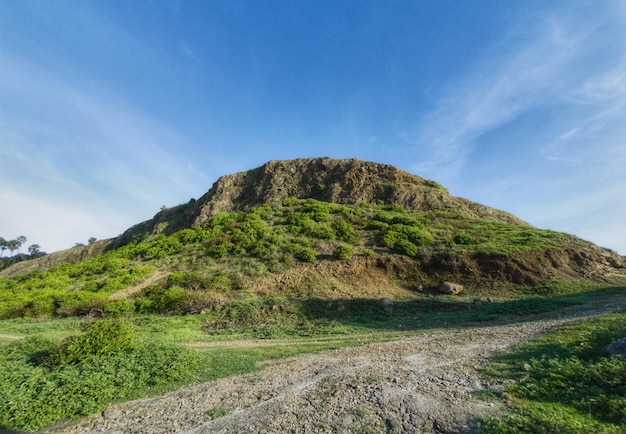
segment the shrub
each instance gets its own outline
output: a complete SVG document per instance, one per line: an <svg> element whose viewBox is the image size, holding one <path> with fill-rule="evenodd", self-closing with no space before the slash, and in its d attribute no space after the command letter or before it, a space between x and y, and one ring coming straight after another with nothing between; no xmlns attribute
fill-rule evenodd
<svg viewBox="0 0 626 434"><path fill-rule="evenodd" d="M325 222L330 220L330 214L331 208L330 204L323 202L318 201L311 199L307 199L301 209L302 212L307 214L314 220L318 222Z"/></svg>
<svg viewBox="0 0 626 434"><path fill-rule="evenodd" d="M416 245L432 245L434 240L431 233L425 229L420 228L416 227L409 227L404 231L408 237L409 241Z"/></svg>
<svg viewBox="0 0 626 434"><path fill-rule="evenodd" d="M123 320L104 319L92 323L87 326L85 334L78 336L72 336L64 340L63 344L46 359L46 364L53 367L76 364L91 356L95 356L110 355L128 350L134 348L134 329L127 321Z"/></svg>
<svg viewBox="0 0 626 434"><path fill-rule="evenodd" d="M389 208L390 210L398 213L402 213L406 212L405 208L402 205L395 203L392 202L389 206Z"/></svg>
<svg viewBox="0 0 626 434"><path fill-rule="evenodd" d="M477 238L470 235L466 233L460 233L456 235L455 235L453 239L454 243L456 244L467 245L471 245L478 244L479 242Z"/></svg>
<svg viewBox="0 0 626 434"><path fill-rule="evenodd" d="M308 262L315 262L317 259L317 255L315 251L309 248L301 248L297 250L296 249L295 256L296 258L303 261Z"/></svg>
<svg viewBox="0 0 626 434"><path fill-rule="evenodd" d="M347 245L342 245L338 246L334 249L333 254L336 258L342 260L346 260L350 259L353 255L355 250L354 247Z"/></svg>
<svg viewBox="0 0 626 434"><path fill-rule="evenodd" d="M390 213L383 211L379 211L374 215L374 220L384 222L388 224L392 223L393 217Z"/></svg>
<svg viewBox="0 0 626 434"><path fill-rule="evenodd" d="M211 277L210 289L214 291L224 293L229 292L232 288L232 283L231 279L226 276L219 275Z"/></svg>
<svg viewBox="0 0 626 434"><path fill-rule="evenodd" d="M301 201L298 198L294 197L288 197L282 200L282 205L286 207L292 206L299 205Z"/></svg>
<svg viewBox="0 0 626 434"><path fill-rule="evenodd" d="M52 369L36 362L44 352L55 353L59 348L54 342L29 337L0 347L0 431L5 428L21 432L38 430L56 421L93 413L103 409L112 401L121 400L140 395L152 387L162 387L192 380L207 362L205 356L190 349L172 345L147 343L110 354L91 354L75 364L58 366Z"/></svg>
<svg viewBox="0 0 626 434"><path fill-rule="evenodd" d="M390 230L385 233L381 239L381 245L391 248L400 240L405 240L407 239L406 235L400 232L394 230Z"/></svg>
<svg viewBox="0 0 626 434"><path fill-rule="evenodd" d="M401 240L396 241L393 246L393 250L401 254L409 256L415 256L418 252L418 247L410 241L403 239L399 239Z"/></svg>
<svg viewBox="0 0 626 434"><path fill-rule="evenodd" d="M107 315L116 316L120 316L132 314L135 310L135 303L131 301L121 299L108 302L104 305L104 313Z"/></svg>
<svg viewBox="0 0 626 434"><path fill-rule="evenodd" d="M371 229L382 231L387 231L389 227L389 224L383 221L377 220L372 220L368 225L367 227Z"/></svg>
<svg viewBox="0 0 626 434"><path fill-rule="evenodd" d="M377 254L376 253L373 249L366 248L362 250L362 254L367 257L376 257Z"/></svg>
<svg viewBox="0 0 626 434"><path fill-rule="evenodd" d="M338 239L353 244L358 240L358 234L356 230L349 223L342 219L332 222L332 228L334 229Z"/></svg>

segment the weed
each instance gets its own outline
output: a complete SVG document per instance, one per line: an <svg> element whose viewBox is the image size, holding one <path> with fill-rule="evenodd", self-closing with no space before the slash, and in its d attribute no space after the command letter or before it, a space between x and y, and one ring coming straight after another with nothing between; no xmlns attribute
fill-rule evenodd
<svg viewBox="0 0 626 434"><path fill-rule="evenodd" d="M231 410L225 407L218 406L211 409L205 412L205 420L210 421L227 415L232 412L231 411Z"/></svg>

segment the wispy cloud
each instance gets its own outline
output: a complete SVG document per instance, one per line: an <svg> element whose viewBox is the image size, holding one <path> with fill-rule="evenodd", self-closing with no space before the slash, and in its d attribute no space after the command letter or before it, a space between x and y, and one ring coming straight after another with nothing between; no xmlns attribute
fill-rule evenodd
<svg viewBox="0 0 626 434"><path fill-rule="evenodd" d="M6 231L33 232L36 227L52 228L51 221L58 217L58 232L96 232L94 222L101 228L117 228L110 236L116 235L130 225L150 216L145 210L157 211L160 205L173 205L183 199L201 194L209 180L195 166L192 156L187 152L188 140L185 135L173 130L98 83L71 81L17 57L3 53L0 90L3 95L0 140L0 193L15 211L10 215L0 216L0 226ZM56 250L64 245L47 246L42 247ZM24 213L24 218L16 218L16 213ZM115 208L123 208L124 212L118 214Z"/></svg>
<svg viewBox="0 0 626 434"><path fill-rule="evenodd" d="M444 89L436 99L432 110L424 115L413 132L403 134L403 138L428 158L414 169L428 172L443 168L452 176L462 170L469 154L475 151L482 135L506 125L518 117L535 109L564 103L573 104L584 103L583 99L599 99L602 103L615 96L615 91L623 89L623 69L621 65L608 71L591 71L587 64L591 49L597 50L600 27L603 23L584 16L559 15L559 11L552 11L539 18L532 24L525 22L514 28L486 53L483 59L476 62L475 67Z"/></svg>

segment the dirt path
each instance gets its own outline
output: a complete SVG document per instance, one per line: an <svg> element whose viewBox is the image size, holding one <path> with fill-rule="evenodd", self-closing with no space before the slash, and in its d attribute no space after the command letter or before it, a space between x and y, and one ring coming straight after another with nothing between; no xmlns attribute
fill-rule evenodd
<svg viewBox="0 0 626 434"><path fill-rule="evenodd" d="M563 310L559 314L560 318L505 325L429 333L396 341L297 356L269 366L261 371L192 386L159 397L110 406L106 411L70 424L47 429L42 432L85 433L89 432L124 433L128 432L155 433L178 432L192 434L215 433L366 433L471 432L477 418L503 414L500 403L482 401L477 393L485 389L502 390L503 384L486 384L477 373L495 351L531 339L553 327L576 319L626 309L626 299L620 302L602 306L588 306L586 311Z"/></svg>

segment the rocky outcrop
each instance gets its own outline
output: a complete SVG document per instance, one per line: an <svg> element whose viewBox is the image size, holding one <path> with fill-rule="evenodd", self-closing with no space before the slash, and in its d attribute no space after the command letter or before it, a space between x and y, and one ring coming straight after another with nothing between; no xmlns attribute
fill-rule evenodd
<svg viewBox="0 0 626 434"><path fill-rule="evenodd" d="M220 177L206 194L194 201L161 211L152 219L131 228L120 237L117 244L123 244L144 233L164 233L169 234L181 229L203 224L218 212L244 211L263 204L277 205L286 197L311 198L328 202L344 204L373 203L380 201L387 203L393 202L409 210L444 210L463 213L470 216L516 224L528 224L509 213L479 204L466 199L453 196L437 183L388 165L352 159L310 158L290 160L271 161L255 169Z"/></svg>
<svg viewBox="0 0 626 434"><path fill-rule="evenodd" d="M278 204L287 197L312 198L322 201L345 204L372 203L377 201L392 202L412 210L429 210L436 209L456 211L472 216L502 221L515 224L526 224L511 214L453 196L437 183L406 172L389 165L367 162L356 159L311 158L285 161L271 161L258 168L249 171L221 177L206 194L196 202L196 217L193 224L202 224L217 212L229 212L249 209L262 204Z"/></svg>

